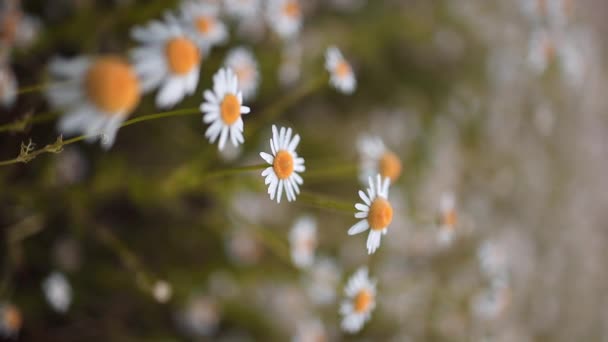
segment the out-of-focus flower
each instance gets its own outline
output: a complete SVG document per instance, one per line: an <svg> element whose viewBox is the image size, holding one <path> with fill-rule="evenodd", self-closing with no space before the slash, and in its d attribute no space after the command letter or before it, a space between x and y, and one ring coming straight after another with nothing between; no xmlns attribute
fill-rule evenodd
<svg viewBox="0 0 608 342"><path fill-rule="evenodd" d="M441 194L439 205L439 229L438 238L439 242L445 245L450 243L453 239L456 226L458 220L455 205L455 195L451 192L445 192Z"/></svg>
<svg viewBox="0 0 608 342"><path fill-rule="evenodd" d="M531 37L529 45L528 59L528 63L531 69L537 74L541 74L552 64L556 57L556 45L554 39L549 35L547 31L541 29L534 32Z"/></svg>
<svg viewBox="0 0 608 342"><path fill-rule="evenodd" d="M58 129L62 134L70 135L81 133L87 136L87 141L94 141L101 138L101 146L105 149L109 149L113 144L117 133L124 120L129 116L139 103L141 95L139 82L133 69L126 61L119 57L110 55L95 58L81 57L71 60L55 59L49 66L49 71L57 82L50 86L47 91L47 95L52 105L58 108L66 110L67 114L62 117L58 124Z"/></svg>
<svg viewBox="0 0 608 342"><path fill-rule="evenodd" d="M499 318L505 311L510 303L511 295L511 291L509 287L503 286L498 287L492 287L473 297L472 310L475 316L484 320L493 320Z"/></svg>
<svg viewBox="0 0 608 342"><path fill-rule="evenodd" d="M341 324L342 329L349 333L355 333L361 330L363 326L371 317L371 313L374 309L376 305L376 282L369 279L367 268L363 267L356 271L347 282L344 290L346 297L342 303L340 309L340 313L343 317Z"/></svg>
<svg viewBox="0 0 608 342"><path fill-rule="evenodd" d="M279 132L275 124L272 127L273 136L270 140L270 144L272 155L261 151L260 156L272 166L267 168L262 172L262 177L265 177L265 184L269 185L268 192L272 201L276 197L277 203L280 203L281 197L284 189L288 202L295 201L296 195L300 193L299 186L303 184L303 178L298 174L305 171L304 159L298 156L296 149L300 141L300 137L297 133L292 139L292 128L281 127Z"/></svg>
<svg viewBox="0 0 608 342"><path fill-rule="evenodd" d="M368 181L369 187L367 190L367 194L360 189L359 194L364 203L358 203L354 206L359 212L355 213L355 218L362 219L351 227L348 231L348 235L355 235L370 229L366 245L369 254L374 253L380 245L382 235L386 234L393 217L393 209L388 199L390 180L389 178L382 178L378 173L375 182L371 176Z"/></svg>
<svg viewBox="0 0 608 342"><path fill-rule="evenodd" d="M224 7L225 11L228 15L241 20L250 18L254 17L259 13L261 5L261 0L224 0Z"/></svg>
<svg viewBox="0 0 608 342"><path fill-rule="evenodd" d="M72 300L72 289L66 277L62 273L54 271L44 281L42 285L43 291L49 304L56 312L65 313L68 309Z"/></svg>
<svg viewBox="0 0 608 342"><path fill-rule="evenodd" d="M553 24L559 27L564 26L568 23L569 19L573 16L575 8L575 1L571 0L544 0L548 3L547 6L547 13L552 24Z"/></svg>
<svg viewBox="0 0 608 342"><path fill-rule="evenodd" d="M358 141L357 145L360 156L360 177L361 182L366 182L369 178L379 174L384 178L389 178L392 183L396 182L401 175L402 165L400 158L393 152L386 147L381 138L369 136L362 136Z"/></svg>
<svg viewBox="0 0 608 342"><path fill-rule="evenodd" d="M198 2L190 0L187 0L182 3L181 10L181 18L190 30L201 51L208 53L213 46L223 43L228 39L228 32L226 27L219 17L219 6L207 3Z"/></svg>
<svg viewBox="0 0 608 342"><path fill-rule="evenodd" d="M13 338L17 336L22 326L23 320L22 314L18 307L13 304L9 303L0 304L0 336L7 338Z"/></svg>
<svg viewBox="0 0 608 342"><path fill-rule="evenodd" d="M278 75L279 81L283 86L287 87L291 86L299 80L301 75L302 47L300 43L296 41L291 41L283 47L281 59L281 63L279 67Z"/></svg>
<svg viewBox="0 0 608 342"><path fill-rule="evenodd" d="M199 295L192 298L181 312L177 314L177 320L179 325L186 334L194 336L204 337L212 335L216 330L220 320L221 315L219 306L213 298L207 296Z"/></svg>
<svg viewBox="0 0 608 342"><path fill-rule="evenodd" d="M9 66L0 61L0 105L3 107L9 107L13 105L17 97L17 87L18 89L17 81L12 71Z"/></svg>
<svg viewBox="0 0 608 342"><path fill-rule="evenodd" d="M336 295L336 290L342 273L340 269L333 260L326 258L320 258L312 266L309 273L305 277L306 289L313 302L319 304L323 305L332 303L335 299Z"/></svg>
<svg viewBox="0 0 608 342"><path fill-rule="evenodd" d="M329 338L321 320L310 318L299 322L296 329L296 333L292 339L292 342L321 342L328 341Z"/></svg>
<svg viewBox="0 0 608 342"><path fill-rule="evenodd" d="M173 292L171 284L166 281L162 280L157 280L152 289L152 293L156 301L160 303L164 303L168 302L171 298Z"/></svg>
<svg viewBox="0 0 608 342"><path fill-rule="evenodd" d="M246 48L240 46L229 51L224 63L225 66L233 70L237 77L239 89L242 93L245 100L251 99L255 96L260 80L257 61L251 52Z"/></svg>
<svg viewBox="0 0 608 342"><path fill-rule="evenodd" d="M141 80L142 91L148 92L160 86L160 89L156 97L156 106L163 108L172 107L179 102L187 95L193 94L198 84L202 57L201 51L198 47L195 40L185 31L174 16L167 14L164 22L154 21L144 27L136 27L131 32L131 37L143 45L131 51L131 57L134 62L136 71Z"/></svg>
<svg viewBox="0 0 608 342"><path fill-rule="evenodd" d="M222 68L213 76L213 91L207 90L204 92L205 102L199 107L203 113L203 122L210 125L204 135L213 143L219 138L218 148L222 151L228 139L229 139L235 147L244 142L242 114L247 114L251 111L249 107L242 105L243 101L241 92L238 88L238 78L230 68Z"/></svg>
<svg viewBox="0 0 608 342"><path fill-rule="evenodd" d="M326 50L325 59L325 66L330 75L330 83L337 89L345 94L351 94L355 91L356 85L356 78L350 63L345 59L339 49L335 46L331 46Z"/></svg>
<svg viewBox="0 0 608 342"><path fill-rule="evenodd" d="M252 234L246 230L242 229L237 229L231 233L226 243L227 252L229 257L236 263L242 265L249 265L257 263L261 257L263 251L261 246Z"/></svg>
<svg viewBox="0 0 608 342"><path fill-rule="evenodd" d="M553 0L519 0L521 10L524 14L524 15L528 16L530 20L536 22L540 22L548 13L548 2Z"/></svg>
<svg viewBox="0 0 608 342"><path fill-rule="evenodd" d="M509 266L506 251L502 248L502 246L490 240L486 240L479 246L477 254L478 259L482 273L490 280L493 286L504 285L508 282Z"/></svg>
<svg viewBox="0 0 608 342"><path fill-rule="evenodd" d="M307 268L312 265L314 261L315 251L317 244L317 222L312 216L305 216L299 218L295 223L291 230L289 237L291 248L291 255L293 263L298 267L303 268Z"/></svg>
<svg viewBox="0 0 608 342"><path fill-rule="evenodd" d="M81 182L87 174L89 167L87 160L79 148L74 146L66 146L63 151L63 152L58 155L55 163L54 176L56 184L61 185L69 185Z"/></svg>
<svg viewBox="0 0 608 342"><path fill-rule="evenodd" d="M302 11L299 0L269 0L267 10L267 19L269 24L276 33L282 38L288 40L294 38L299 33L302 23Z"/></svg>

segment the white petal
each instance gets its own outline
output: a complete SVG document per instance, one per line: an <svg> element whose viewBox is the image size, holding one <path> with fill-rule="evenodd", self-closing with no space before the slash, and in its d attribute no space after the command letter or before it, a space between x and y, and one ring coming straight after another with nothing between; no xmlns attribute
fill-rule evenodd
<svg viewBox="0 0 608 342"><path fill-rule="evenodd" d="M347 233L349 235L354 235L362 232L370 228L367 220L361 220L350 228Z"/></svg>

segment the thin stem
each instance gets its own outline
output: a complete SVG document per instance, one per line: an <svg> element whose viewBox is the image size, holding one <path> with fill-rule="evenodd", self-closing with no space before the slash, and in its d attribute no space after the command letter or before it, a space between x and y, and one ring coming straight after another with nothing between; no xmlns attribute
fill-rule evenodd
<svg viewBox="0 0 608 342"><path fill-rule="evenodd" d="M30 86L23 87L18 89L17 94L20 95L29 93L36 92L43 90L49 86L51 84L47 83L43 83L39 84Z"/></svg>
<svg viewBox="0 0 608 342"><path fill-rule="evenodd" d="M213 171L204 176L203 178L207 179L211 178L220 177L236 174L243 172L253 171L260 170L266 168L270 166L269 164L258 164L256 165L244 166L232 168L222 169L215 171Z"/></svg>
<svg viewBox="0 0 608 342"><path fill-rule="evenodd" d="M347 202L331 198L324 195L307 192L303 191L299 196L298 199L303 202L318 208L325 209L347 213L355 214L354 205Z"/></svg>
<svg viewBox="0 0 608 342"><path fill-rule="evenodd" d="M50 121L58 116L59 116L59 112L50 112L34 116L28 113L24 118L18 119L13 122L1 125L0 126L0 132L17 132L24 131L26 127L30 124L41 123Z"/></svg>
<svg viewBox="0 0 608 342"><path fill-rule="evenodd" d="M63 146L69 145L86 139L93 136L81 135L64 141L62 136L59 136L55 142L40 149L35 149L35 145L30 141L26 144L22 143L20 154L16 157L8 160L0 161L0 166L22 163L26 163L40 155L46 153L59 153L63 150ZM153 120L177 116L182 116L195 114L199 114L200 112L198 108L189 108L172 111L145 115L125 121L121 126L122 127L128 126L136 123Z"/></svg>

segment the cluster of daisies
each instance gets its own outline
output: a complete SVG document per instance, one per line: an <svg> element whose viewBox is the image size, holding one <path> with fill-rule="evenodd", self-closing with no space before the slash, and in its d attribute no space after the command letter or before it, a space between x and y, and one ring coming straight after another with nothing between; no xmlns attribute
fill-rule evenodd
<svg viewBox="0 0 608 342"><path fill-rule="evenodd" d="M20 1L18 0L5 0L0 3L0 107L9 108L16 102L18 87L17 79L10 65L11 51L29 47L37 36L40 24L37 19L27 15L22 11Z"/></svg>

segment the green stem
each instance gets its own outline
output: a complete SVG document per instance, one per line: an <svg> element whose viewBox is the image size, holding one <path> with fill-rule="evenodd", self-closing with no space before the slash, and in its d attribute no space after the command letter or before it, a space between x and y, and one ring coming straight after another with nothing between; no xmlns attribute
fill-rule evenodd
<svg viewBox="0 0 608 342"><path fill-rule="evenodd" d="M232 168L222 169L210 172L202 177L205 179L213 178L217 177L221 177L236 174L243 172L254 171L264 169L270 166L269 164L258 164L256 165L244 166Z"/></svg>
<svg viewBox="0 0 608 342"><path fill-rule="evenodd" d="M318 208L325 209L347 213L353 214L355 213L354 204L347 203L347 202L331 198L324 195L317 194L304 191L299 195L298 200Z"/></svg>
<svg viewBox="0 0 608 342"><path fill-rule="evenodd" d="M34 116L29 114L22 118L10 123L0 125L0 132L19 132L24 130L30 124L41 123L50 121L58 116L60 112L50 112Z"/></svg>

